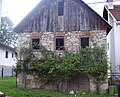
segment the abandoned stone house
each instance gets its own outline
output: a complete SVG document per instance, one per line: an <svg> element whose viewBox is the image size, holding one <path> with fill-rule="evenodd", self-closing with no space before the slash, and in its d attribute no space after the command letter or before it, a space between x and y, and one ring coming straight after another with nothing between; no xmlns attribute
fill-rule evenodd
<svg viewBox="0 0 120 97"><path fill-rule="evenodd" d="M88 46L92 47L93 43L92 40L100 46L104 44L105 46L106 42L106 36L109 32L111 28L111 26L100 16L97 13L81 0L41 0L41 1L24 19L15 27L14 31L17 32L18 36L18 49L25 45L25 46L29 45L26 43L30 42L34 42L38 44L40 43L41 44L51 51L62 54L64 53L64 51L61 47L65 46L63 47L65 48L70 52L78 52L79 48ZM66 90L70 91L71 89L76 91L95 92L97 90L96 86L94 82L96 79L94 76L82 74L81 75L70 82L68 87L67 88L65 83L63 86L65 87L61 90L63 91L67 91ZM17 86L19 87L36 88L40 88L41 84L42 84L39 77L38 77L37 73L33 72L34 73L28 73L24 75L23 76L23 72L22 72L17 75ZM100 92L106 92L108 88L107 79L106 80L100 87L101 88ZM33 47L33 51L35 55L39 57L39 53L37 49L39 49L37 47ZM55 88L56 87L47 85L48 86L44 86L44 88L55 90Z"/></svg>

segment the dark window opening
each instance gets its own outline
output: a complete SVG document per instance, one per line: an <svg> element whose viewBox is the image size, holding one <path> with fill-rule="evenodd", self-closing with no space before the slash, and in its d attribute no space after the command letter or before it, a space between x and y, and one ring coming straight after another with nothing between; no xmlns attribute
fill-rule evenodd
<svg viewBox="0 0 120 97"><path fill-rule="evenodd" d="M12 57L13 59L14 55L12 52Z"/></svg>
<svg viewBox="0 0 120 97"><path fill-rule="evenodd" d="M108 10L107 12L106 8L104 8L103 17L107 22L108 20Z"/></svg>
<svg viewBox="0 0 120 97"><path fill-rule="evenodd" d="M6 51L5 56L5 58L8 58L8 51Z"/></svg>
<svg viewBox="0 0 120 97"><path fill-rule="evenodd" d="M107 43L107 48L109 51L109 43Z"/></svg>
<svg viewBox="0 0 120 97"><path fill-rule="evenodd" d="M35 50L39 49L39 41L41 40L37 39L32 39L32 48Z"/></svg>
<svg viewBox="0 0 120 97"><path fill-rule="evenodd" d="M63 0L59 2L58 3L58 16L63 16L64 12L64 0Z"/></svg>
<svg viewBox="0 0 120 97"><path fill-rule="evenodd" d="M89 37L82 37L81 40L81 48L86 48L84 47L89 46Z"/></svg>
<svg viewBox="0 0 120 97"><path fill-rule="evenodd" d="M119 72L120 70L120 64L119 66Z"/></svg>
<svg viewBox="0 0 120 97"><path fill-rule="evenodd" d="M62 37L58 37L60 38L56 38L56 50L63 50L64 48L64 38Z"/></svg>
<svg viewBox="0 0 120 97"><path fill-rule="evenodd" d="M19 56L18 55L17 51L16 53L15 51L15 57Z"/></svg>

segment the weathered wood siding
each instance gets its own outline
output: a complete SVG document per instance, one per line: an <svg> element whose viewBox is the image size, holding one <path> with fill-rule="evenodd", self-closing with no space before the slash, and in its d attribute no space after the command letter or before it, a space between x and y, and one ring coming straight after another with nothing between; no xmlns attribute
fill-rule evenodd
<svg viewBox="0 0 120 97"><path fill-rule="evenodd" d="M101 19L100 16L96 15L96 13L91 10L87 5L80 0L64 0L64 15L62 16L58 16L58 2L61 0L42 0L40 4L28 15L27 16L15 29L16 32L50 32L67 31L81 31L92 30L105 30L107 29L107 25L104 21L103 23L102 17Z"/></svg>

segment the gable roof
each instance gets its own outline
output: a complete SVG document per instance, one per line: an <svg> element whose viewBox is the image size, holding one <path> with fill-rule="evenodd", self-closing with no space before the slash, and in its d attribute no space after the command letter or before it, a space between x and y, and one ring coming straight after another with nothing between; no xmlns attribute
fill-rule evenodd
<svg viewBox="0 0 120 97"><path fill-rule="evenodd" d="M28 17L29 18L38 8L39 10L39 6L40 7L46 2L48 1L46 0L42 0L29 12L20 22L13 30L16 32L18 32L17 29L24 24Z"/></svg>
<svg viewBox="0 0 120 97"><path fill-rule="evenodd" d="M118 22L119 20L120 22L120 5L114 5L113 9L108 9Z"/></svg>
<svg viewBox="0 0 120 97"><path fill-rule="evenodd" d="M112 26L102 17L95 11L84 2L82 0L79 1L83 2L84 5L85 3L86 7L87 7L92 11L102 20L103 20L104 23L108 26L108 30L107 35L112 28Z"/></svg>
<svg viewBox="0 0 120 97"><path fill-rule="evenodd" d="M2 46L10 50L15 51L15 48L13 48L0 42L0 48Z"/></svg>
<svg viewBox="0 0 120 97"><path fill-rule="evenodd" d="M25 21L29 20L30 22L29 18L30 20L30 15L31 17L33 13L34 14L37 10L39 10L42 5L46 4L49 0L41 0L40 4L39 2L38 5L24 18L14 29L14 31L19 33L19 32L23 31L21 29L25 28L23 26L27 23ZM91 12L92 10L92 13L98 17L103 23L103 26L104 24L106 28L107 26L108 32L106 33L109 33L110 29L111 31L112 26L108 24L108 22L97 13L85 3L81 0L74 0L75 2L80 3L82 2L82 5L85 5L87 9L88 8Z"/></svg>

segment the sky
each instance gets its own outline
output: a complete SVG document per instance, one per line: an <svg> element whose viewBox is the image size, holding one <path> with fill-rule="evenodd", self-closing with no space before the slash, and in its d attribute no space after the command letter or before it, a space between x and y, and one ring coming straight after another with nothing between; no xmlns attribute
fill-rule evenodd
<svg viewBox="0 0 120 97"><path fill-rule="evenodd" d="M8 16L12 21L15 27L30 11L41 1L39 0L3 0L2 11L1 15L4 16ZM104 5L108 4L106 3L102 3L100 2L105 2L108 0L82 0L86 3L99 14L102 16L103 9ZM116 2L114 3L120 4L120 0L114 0L118 2ZM98 3L95 3L96 2Z"/></svg>

